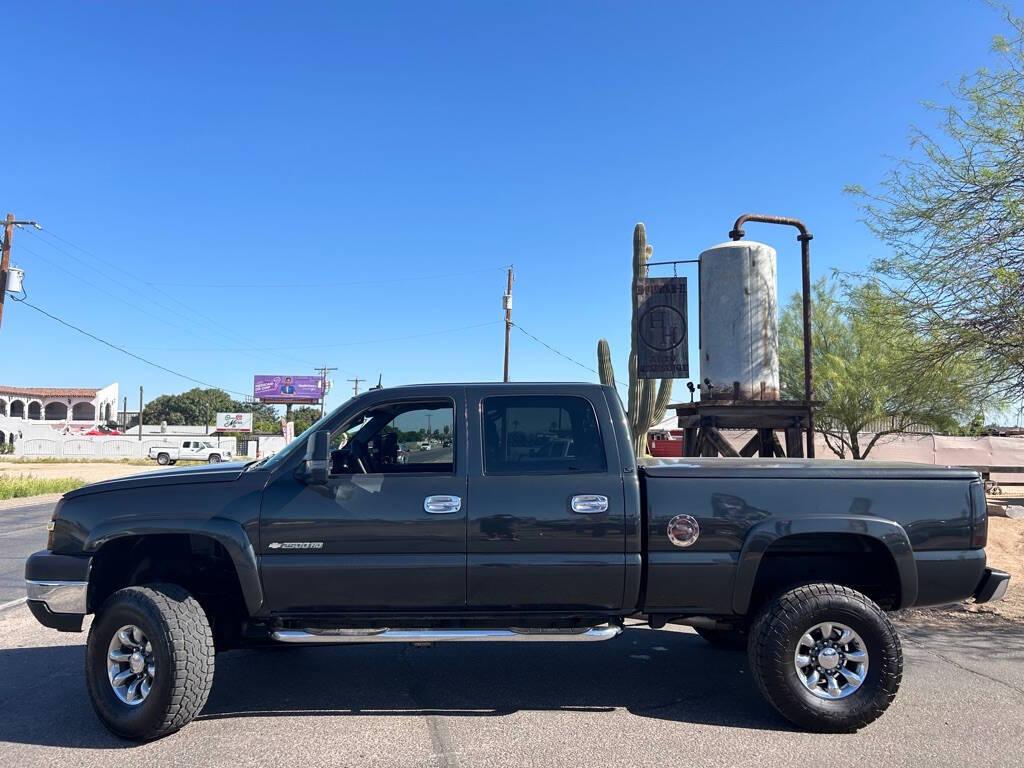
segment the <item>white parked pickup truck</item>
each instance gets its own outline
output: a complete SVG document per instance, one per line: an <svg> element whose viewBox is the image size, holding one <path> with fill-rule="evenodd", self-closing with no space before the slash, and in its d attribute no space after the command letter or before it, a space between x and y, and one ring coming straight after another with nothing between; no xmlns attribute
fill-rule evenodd
<svg viewBox="0 0 1024 768"><path fill-rule="evenodd" d="M148 458L156 460L159 465L174 465L178 460L205 461L209 463L217 463L223 460L231 461L233 457L232 449L219 447L206 440L182 440L179 446L154 446L149 449Z"/></svg>

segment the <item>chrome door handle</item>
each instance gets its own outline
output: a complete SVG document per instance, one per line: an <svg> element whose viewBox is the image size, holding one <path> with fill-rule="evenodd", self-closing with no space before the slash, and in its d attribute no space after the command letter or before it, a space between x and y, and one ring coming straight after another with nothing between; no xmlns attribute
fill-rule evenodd
<svg viewBox="0 0 1024 768"><path fill-rule="evenodd" d="M571 508L573 512L584 514L589 514L607 512L609 505L607 497L602 495L588 494L579 495L573 496L571 500Z"/></svg>
<svg viewBox="0 0 1024 768"><path fill-rule="evenodd" d="M458 512L461 508L461 498L457 496L445 495L433 495L425 498L423 507L425 512L432 514L445 514Z"/></svg>

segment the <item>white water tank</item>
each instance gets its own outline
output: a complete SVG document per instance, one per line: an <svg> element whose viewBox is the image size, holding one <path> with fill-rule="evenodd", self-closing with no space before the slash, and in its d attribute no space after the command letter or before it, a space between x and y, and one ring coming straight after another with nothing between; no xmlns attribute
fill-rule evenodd
<svg viewBox="0 0 1024 768"><path fill-rule="evenodd" d="M779 396L778 321L776 251L763 243L742 240L720 244L701 253L699 280L700 310L700 379L703 399L777 400ZM710 392L705 381L710 379Z"/></svg>

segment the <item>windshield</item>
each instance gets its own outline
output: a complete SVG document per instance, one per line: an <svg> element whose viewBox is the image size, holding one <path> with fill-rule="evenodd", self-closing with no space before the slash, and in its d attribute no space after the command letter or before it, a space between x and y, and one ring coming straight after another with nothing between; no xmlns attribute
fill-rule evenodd
<svg viewBox="0 0 1024 768"><path fill-rule="evenodd" d="M315 432L323 428L327 421L340 409L346 406L351 398L331 412L327 413L300 434L290 443L273 455L259 460L250 465L249 469L257 468L273 469L285 461L286 457L290 456L294 450L299 450L298 446L304 446L307 439Z"/></svg>

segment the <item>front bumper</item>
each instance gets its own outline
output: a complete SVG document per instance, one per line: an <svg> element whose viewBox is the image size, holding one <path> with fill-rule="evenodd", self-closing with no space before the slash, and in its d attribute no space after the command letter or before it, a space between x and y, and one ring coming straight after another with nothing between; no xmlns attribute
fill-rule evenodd
<svg viewBox="0 0 1024 768"><path fill-rule="evenodd" d="M92 557L60 555L44 550L31 555L26 562L25 576L28 607L39 622L45 626L62 631L81 631L83 618L88 611L88 586Z"/></svg>
<svg viewBox="0 0 1024 768"><path fill-rule="evenodd" d="M984 603L1002 599L1006 592L1010 579L1010 573L997 569L987 568L973 596L976 603Z"/></svg>

